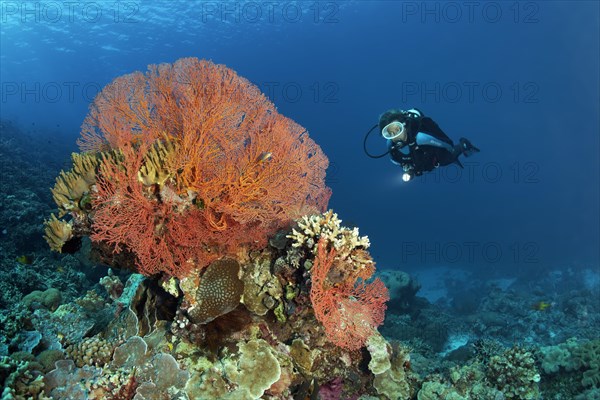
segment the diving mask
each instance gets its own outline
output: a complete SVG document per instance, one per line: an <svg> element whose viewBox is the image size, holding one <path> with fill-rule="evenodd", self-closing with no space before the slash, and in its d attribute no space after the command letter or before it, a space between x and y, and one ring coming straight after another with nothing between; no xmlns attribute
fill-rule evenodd
<svg viewBox="0 0 600 400"><path fill-rule="evenodd" d="M404 134L406 130L405 124L398 121L394 121L382 128L382 136L386 139L392 140Z"/></svg>

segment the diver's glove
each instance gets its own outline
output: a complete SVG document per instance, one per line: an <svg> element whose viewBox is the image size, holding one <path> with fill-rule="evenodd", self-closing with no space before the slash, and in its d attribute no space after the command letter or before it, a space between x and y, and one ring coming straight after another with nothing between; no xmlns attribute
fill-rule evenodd
<svg viewBox="0 0 600 400"><path fill-rule="evenodd" d="M480 152L478 148L471 144L471 143L468 139L464 138L460 138L459 142L460 150L465 157L468 157L475 153Z"/></svg>

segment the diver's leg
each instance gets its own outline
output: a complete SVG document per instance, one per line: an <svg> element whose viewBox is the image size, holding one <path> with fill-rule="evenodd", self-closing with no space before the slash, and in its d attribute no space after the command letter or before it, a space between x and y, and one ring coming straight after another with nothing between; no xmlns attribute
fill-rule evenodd
<svg viewBox="0 0 600 400"><path fill-rule="evenodd" d="M452 145L428 133L418 132L416 136L416 144L420 146L426 145L427 146L432 146L441 148L445 149L450 152L453 152L455 146Z"/></svg>
<svg viewBox="0 0 600 400"><path fill-rule="evenodd" d="M477 147L473 146L468 139L464 138L460 138L459 143L454 146L450 149L446 148L443 149L447 151L440 152L442 153L438 155L438 161L441 166L449 165L450 164L455 163L462 168L462 164L459 159L459 157L461 154L468 157L475 153L480 151Z"/></svg>

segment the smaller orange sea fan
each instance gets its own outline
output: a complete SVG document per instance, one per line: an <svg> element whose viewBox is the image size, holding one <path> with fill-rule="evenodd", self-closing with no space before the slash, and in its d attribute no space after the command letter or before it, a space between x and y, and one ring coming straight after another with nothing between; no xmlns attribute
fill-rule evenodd
<svg viewBox="0 0 600 400"><path fill-rule="evenodd" d="M330 285L327 281L328 274L336 261L336 252L334 248L328 251L328 241L322 237L318 243L318 249L312 269L312 284L310 296L316 317L323 325L328 339L336 345L349 350L356 350L362 347L378 326L382 324L385 316L386 303L389 299L388 291L383 282L377 278L372 283L366 283L362 280L355 282L343 282L338 285Z"/></svg>

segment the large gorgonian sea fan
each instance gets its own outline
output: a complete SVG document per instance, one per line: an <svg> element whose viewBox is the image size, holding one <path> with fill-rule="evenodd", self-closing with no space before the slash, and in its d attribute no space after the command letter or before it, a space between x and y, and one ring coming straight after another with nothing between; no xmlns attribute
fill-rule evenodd
<svg viewBox="0 0 600 400"><path fill-rule="evenodd" d="M194 58L184 58L172 64L151 65L147 73L138 72L117 78L98 94L84 122L78 144L83 152L111 151L119 156L105 158L99 169L93 207L93 241L109 244L116 251L129 250L136 256L138 272L148 275L162 272L180 277L192 269L205 266L217 257L234 253L242 248L259 248L265 246L268 236L304 214L325 211L331 192L324 182L328 160L320 148L300 125L281 115L257 87L225 66Z"/></svg>

